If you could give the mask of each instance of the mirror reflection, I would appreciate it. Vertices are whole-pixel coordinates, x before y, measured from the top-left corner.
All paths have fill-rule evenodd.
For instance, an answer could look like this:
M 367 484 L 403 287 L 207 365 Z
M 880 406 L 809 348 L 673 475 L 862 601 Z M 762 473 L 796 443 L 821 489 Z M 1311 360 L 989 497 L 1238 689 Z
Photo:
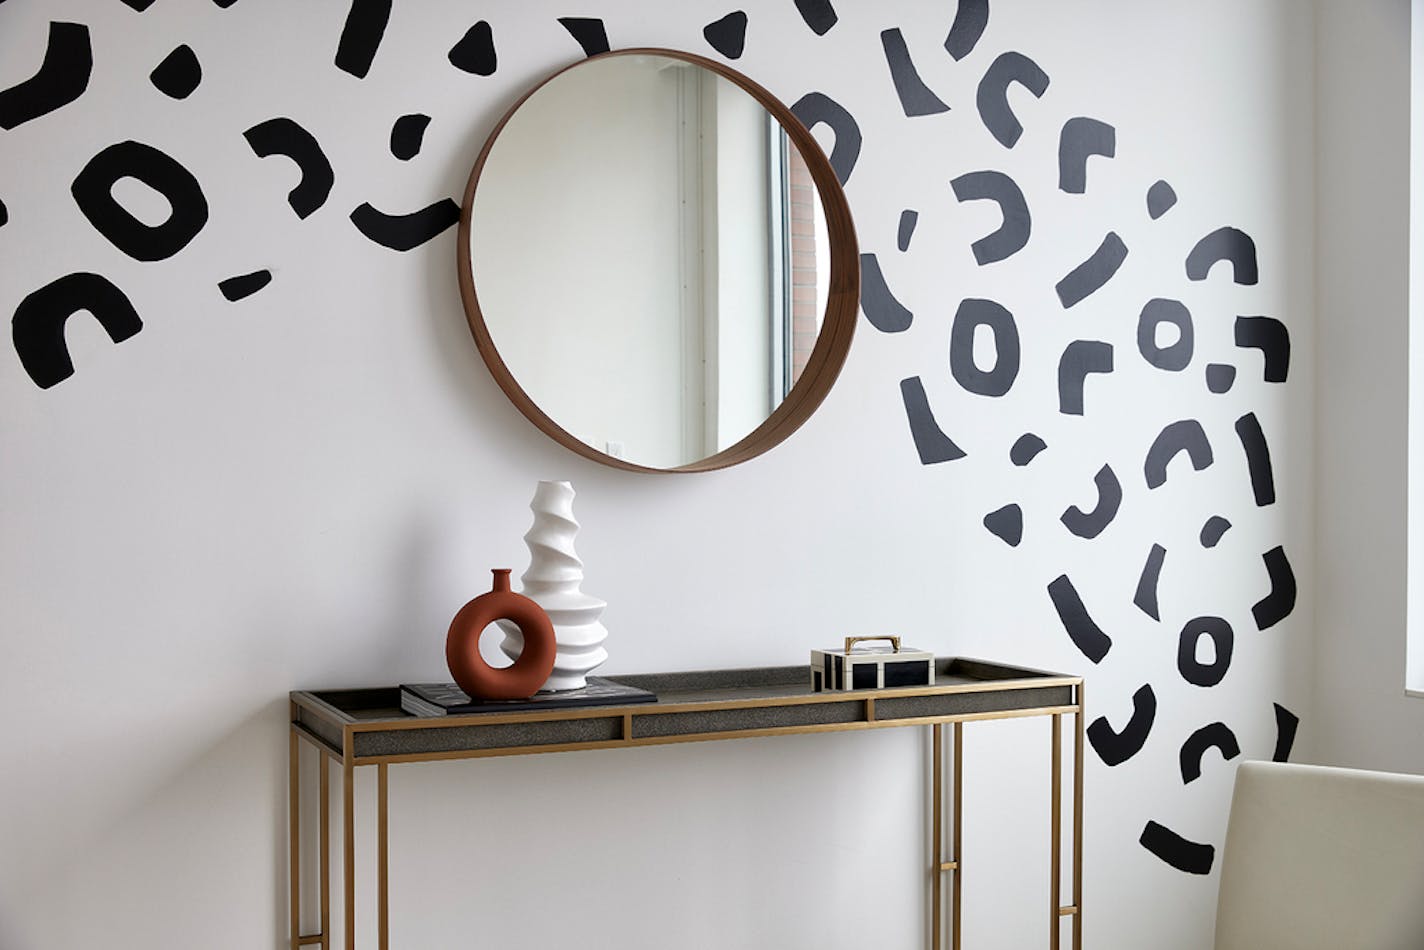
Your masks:
M 597 451 L 651 468 L 670 468 L 702 460 L 738 442 L 769 417 L 794 385 L 814 347 L 826 308 L 830 254 L 821 202 L 802 157 L 767 110 L 739 86 L 695 64 L 660 55 L 623 55 L 584 63 L 544 84 L 512 114 L 489 148 L 471 204 L 468 252 L 477 307 L 498 355 L 528 397 L 560 427 Z

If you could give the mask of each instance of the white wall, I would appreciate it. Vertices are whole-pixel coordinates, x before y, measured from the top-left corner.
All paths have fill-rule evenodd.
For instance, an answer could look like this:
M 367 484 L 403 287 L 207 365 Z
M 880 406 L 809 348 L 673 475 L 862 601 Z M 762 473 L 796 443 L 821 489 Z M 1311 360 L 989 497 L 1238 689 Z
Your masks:
M 501 396 L 471 345 L 455 286 L 453 230 L 404 255 L 367 241 L 346 218 L 362 201 L 398 213 L 458 194 L 490 127 L 527 85 L 581 55 L 548 2 L 490 7 L 500 68 L 489 78 L 454 71 L 444 54 L 479 14 L 460 2 L 397 5 L 370 74 L 360 81 L 331 65 L 347 3 L 155 4 L 144 14 L 105 0 L 0 5 L 0 89 L 37 68 L 49 16 L 91 26 L 96 72 L 83 99 L 1 135 L 0 312 L 62 274 L 93 269 L 122 286 L 144 318 L 143 332 L 117 347 L 85 316 L 69 324 L 76 374 L 47 391 L 0 357 L 0 709 L 11 723 L 0 800 L 0 941 L 8 948 L 153 947 L 189 934 L 211 948 L 277 946 L 285 933 L 285 721 L 288 689 L 439 679 L 447 621 L 499 565 L 519 568 L 535 480 L 573 479 L 589 592 L 608 599 L 610 673 L 796 662 L 849 633 L 894 630 L 918 647 L 1087 674 L 1090 713 L 1121 729 L 1137 687 L 1154 685 L 1160 711 L 1143 751 L 1112 769 L 1088 752 L 1086 937 L 1093 949 L 1206 945 L 1216 880 L 1171 869 L 1137 844 L 1147 819 L 1219 846 L 1233 769 L 1212 756 L 1190 786 L 1177 773 L 1181 741 L 1205 722 L 1228 721 L 1248 758 L 1271 756 L 1276 702 L 1300 715 L 1302 751 L 1324 731 L 1313 706 L 1314 459 L 1330 503 L 1340 478 L 1369 478 L 1375 443 L 1345 472 L 1330 447 L 1363 432 L 1344 419 L 1313 445 L 1314 8 L 1294 2 L 997 2 L 981 44 L 960 63 L 941 48 L 953 12 L 941 4 L 837 4 L 840 22 L 817 37 L 789 3 L 753 4 L 741 69 L 787 102 L 821 90 L 856 115 L 866 140 L 846 189 L 861 239 L 916 322 L 904 334 L 880 334 L 864 321 L 837 389 L 797 436 L 759 461 L 700 477 L 637 477 L 583 461 L 539 435 Z M 547 945 L 573 938 L 628 947 L 921 946 L 924 936 L 924 736 L 910 732 L 777 739 L 392 769 L 392 906 L 395 944 Z M 966 946 L 1019 948 L 1040 940 L 1047 869 L 1047 726 L 1030 721 L 969 729 Z M 203 233 L 171 260 L 130 261 L 85 223 L 67 189 L 90 155 L 130 137 L 164 148 L 200 178 L 213 212 Z M 997 400 L 967 393 L 947 373 L 948 332 L 959 300 L 991 296 L 1015 312 L 1024 358 L 1015 388 Z M 329 203 L 303 222 L 286 206 L 291 163 L 252 156 L 240 132 L 277 114 L 295 117 L 319 139 L 337 171 Z M 954 201 L 950 179 L 986 167 L 1012 174 L 1033 207 L 1033 240 L 1013 259 L 979 268 L 968 245 L 999 225 L 992 206 Z M 613 46 L 662 45 L 711 54 L 701 31 L 726 8 L 600 0 Z M 977 82 L 1005 50 L 1029 54 L 1053 79 L 1043 99 L 1011 91 L 1024 136 L 1008 151 L 987 134 L 974 106 Z M 1180 375 L 1152 369 L 1136 354 L 1136 315 L 1152 296 L 1179 296 L 1195 314 L 1197 357 Z M 1182 262 L 1197 238 L 1226 223 L 1250 232 L 1260 252 L 1260 285 L 1186 281 Z M 1230 619 L 1237 653 L 1220 687 L 1191 687 L 1176 672 L 1177 632 L 1202 613 Z M 1117 158 L 1090 160 L 1086 195 L 1057 191 L 1058 131 L 1080 114 L 1117 128 Z M 1217 461 L 1199 474 L 1177 459 L 1166 487 L 1146 489 L 1142 459 L 1163 425 L 1187 417 L 1202 421 Z M 1295 355 L 1286 385 L 1262 383 L 1258 357 L 1233 347 L 1232 317 L 1269 313 L 1288 323 Z M 1085 416 L 1058 413 L 1057 361 L 1073 339 L 1112 341 L 1117 371 L 1089 379 Z M 923 78 L 952 110 L 906 119 L 889 80 L 879 33 L 900 27 Z M 1065 312 L 1052 288 L 1112 228 L 1132 252 L 1105 289 Z M 922 466 L 908 432 L 899 383 L 920 375 L 940 424 L 969 455 Z M 1115 648 L 1095 666 L 1070 643 L 1044 591 L 1067 572 Z M 1250 608 L 1265 592 L 1261 553 L 1281 543 L 1289 551 L 1303 595 L 1289 619 L 1258 633 Z M 1093 506 L 1093 474 L 1108 462 L 1125 492 L 1119 517 L 1094 541 L 1068 535 L 1058 518 L 1069 505 Z M 1255 410 L 1271 442 L 1279 500 L 1256 508 L 1232 422 Z M 181 41 L 203 62 L 204 84 L 181 104 L 149 87 L 147 72 Z M 392 121 L 413 110 L 434 116 L 420 156 L 400 164 L 385 149 Z M 1168 548 L 1158 623 L 1131 603 L 1151 544 Z M 1025 540 L 1013 549 L 984 530 L 983 516 L 1011 502 L 1023 505 Z M 236 305 L 219 297 L 215 282 L 265 266 L 273 284 Z M 1182 199 L 1160 222 L 1148 220 L 1142 196 L 1163 177 Z M 1208 394 L 1201 369 L 1210 360 L 1241 367 L 1230 394 Z M 1031 430 L 1050 448 L 1024 469 L 1008 463 L 1009 446 Z M 1212 513 L 1234 522 L 1219 546 L 1204 551 L 1196 535 Z M 1322 417 L 1349 404 L 1323 361 Z M 1341 516 L 1321 521 L 1324 539 L 1363 545 Z M 895 249 L 903 209 L 921 213 L 909 251 Z M 370 818 L 372 776 L 361 776 L 360 817 Z M 852 822 L 867 833 L 834 840 L 825 831 Z M 829 908 L 875 907 L 832 922 Z
M 1318 758 L 1331 763 L 1403 771 L 1424 771 L 1424 700 L 1404 695 L 1406 578 L 1406 489 L 1408 366 L 1410 127 L 1410 14 L 1407 0 L 1384 0 L 1367 4 L 1322 1 L 1319 7 L 1317 244 L 1319 361 L 1317 470 L 1319 474 L 1317 634 Z

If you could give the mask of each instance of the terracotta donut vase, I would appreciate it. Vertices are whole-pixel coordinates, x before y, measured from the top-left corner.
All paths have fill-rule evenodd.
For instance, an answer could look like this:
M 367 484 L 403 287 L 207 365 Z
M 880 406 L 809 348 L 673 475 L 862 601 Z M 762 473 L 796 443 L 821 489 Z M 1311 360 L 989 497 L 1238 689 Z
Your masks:
M 510 569 L 493 569 L 493 590 L 471 600 L 457 612 L 449 628 L 446 645 L 447 665 L 457 685 L 473 698 L 497 700 L 532 697 L 547 681 L 553 669 L 556 652 L 555 632 L 547 613 L 534 601 L 510 589 Z M 509 620 L 518 626 L 523 635 L 523 650 L 510 667 L 492 668 L 480 654 L 479 643 L 482 632 L 496 620 Z

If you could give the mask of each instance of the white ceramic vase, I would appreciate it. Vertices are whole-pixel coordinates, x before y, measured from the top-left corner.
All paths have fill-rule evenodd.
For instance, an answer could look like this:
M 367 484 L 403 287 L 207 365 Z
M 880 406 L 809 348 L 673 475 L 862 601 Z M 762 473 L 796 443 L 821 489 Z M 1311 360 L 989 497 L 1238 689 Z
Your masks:
M 573 546 L 579 527 L 571 509 L 575 493 L 568 481 L 540 481 L 530 505 L 535 520 L 524 537 L 532 561 L 521 577 L 522 593 L 536 602 L 547 612 L 555 630 L 557 649 L 553 672 L 543 689 L 557 691 L 585 687 L 587 675 L 608 658 L 602 645 L 608 632 L 599 619 L 607 603 L 580 591 L 584 567 Z M 505 654 L 516 659 L 523 649 L 523 638 L 515 624 L 499 621 L 506 635 L 500 646 Z

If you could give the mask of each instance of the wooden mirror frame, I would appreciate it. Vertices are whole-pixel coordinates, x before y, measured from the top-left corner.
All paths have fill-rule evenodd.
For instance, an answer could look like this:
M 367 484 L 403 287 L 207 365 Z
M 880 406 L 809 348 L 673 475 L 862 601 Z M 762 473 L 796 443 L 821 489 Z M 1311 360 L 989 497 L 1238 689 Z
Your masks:
M 785 440 L 807 420 L 828 394 L 846 359 L 858 317 L 860 280 L 858 244 L 847 200 L 826 155 L 808 129 L 770 92 L 733 68 L 698 55 L 661 48 L 629 48 L 591 56 L 555 72 L 525 93 L 498 122 L 475 162 L 464 194 L 458 228 L 457 259 L 460 289 L 467 320 L 479 352 L 499 386 L 515 406 L 546 435 L 582 456 L 619 469 L 640 472 L 694 472 L 720 469 L 756 458 Z M 555 78 L 592 60 L 635 55 L 663 56 L 702 67 L 742 88 L 773 116 L 802 155 L 819 194 L 828 233 L 830 265 L 828 298 L 819 335 L 805 368 L 784 399 L 759 426 L 735 444 L 702 459 L 671 468 L 648 467 L 600 451 L 572 435 L 540 409 L 512 374 L 496 349 L 479 304 L 473 276 L 470 250 L 473 202 L 482 171 L 499 134 L 524 102 Z

